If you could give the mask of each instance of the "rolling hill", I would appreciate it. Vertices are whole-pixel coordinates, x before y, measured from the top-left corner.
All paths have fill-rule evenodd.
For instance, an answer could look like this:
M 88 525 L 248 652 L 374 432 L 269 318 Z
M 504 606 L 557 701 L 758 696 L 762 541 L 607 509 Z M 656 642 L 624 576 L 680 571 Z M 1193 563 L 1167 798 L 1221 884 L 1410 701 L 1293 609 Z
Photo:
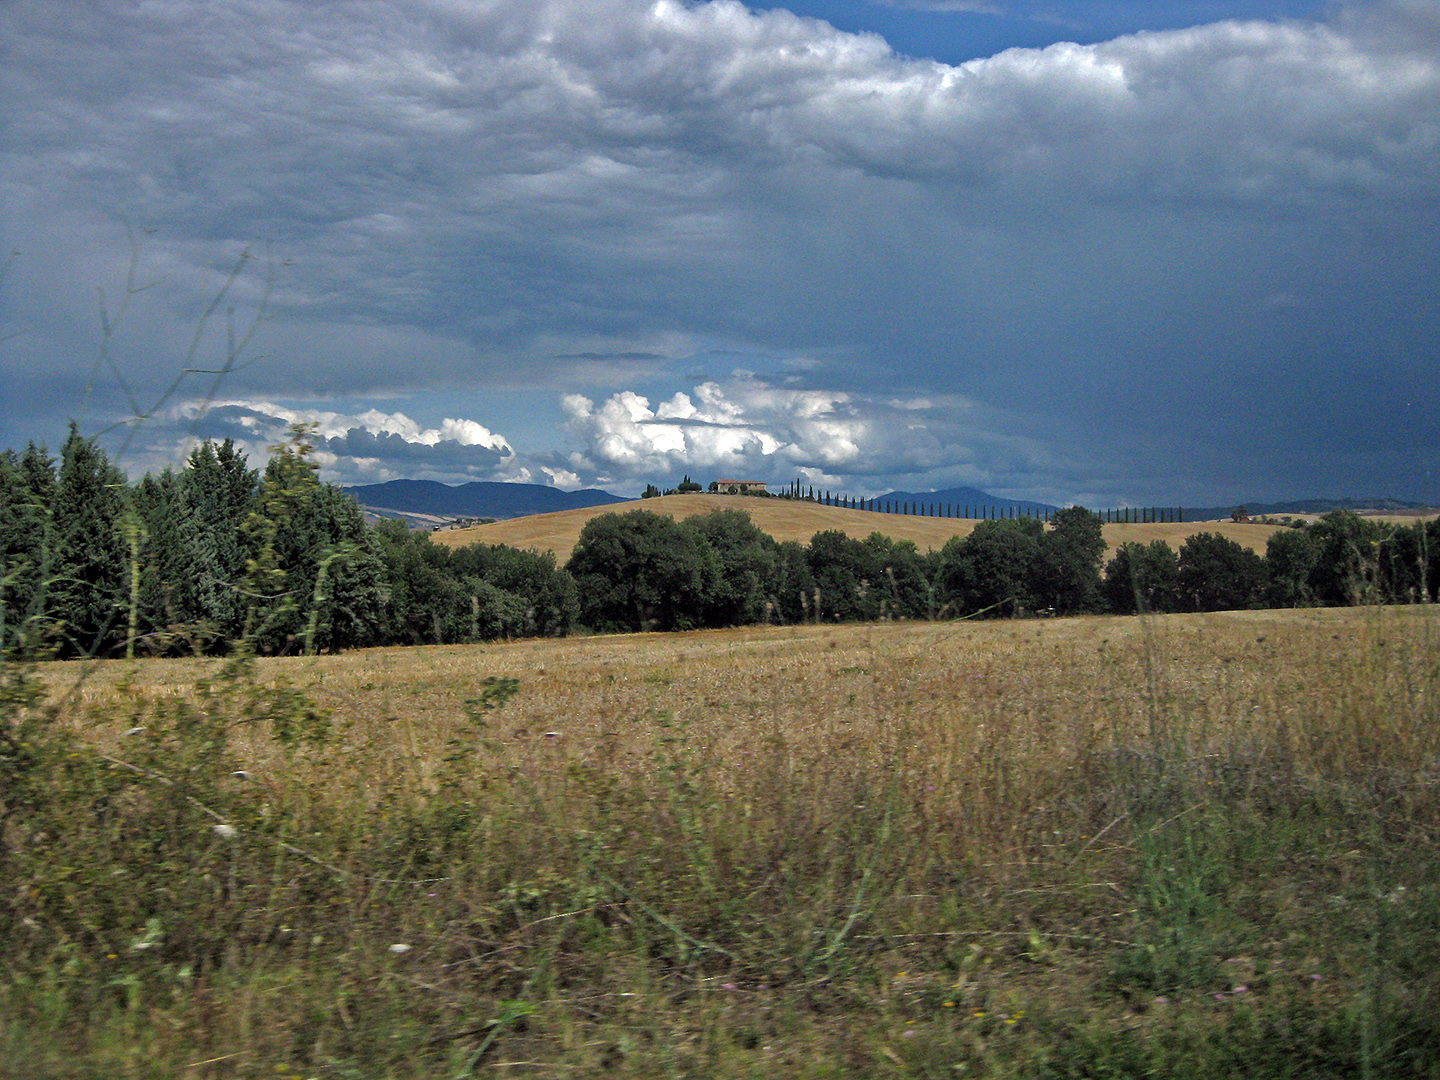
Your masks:
M 938 550 L 952 537 L 968 535 L 978 522 L 972 519 L 918 517 L 831 507 L 811 502 L 705 494 L 685 494 L 542 514 L 431 534 L 434 542 L 455 548 L 476 542 L 555 552 L 558 562 L 566 562 L 586 522 L 601 514 L 639 509 L 664 514 L 680 520 L 717 509 L 737 509 L 747 512 L 758 527 L 780 541 L 792 540 L 807 544 L 815 533 L 835 528 L 858 540 L 878 531 L 897 541 L 912 540 L 921 551 Z M 1123 542 L 1162 540 L 1178 548 L 1189 536 L 1202 531 L 1216 532 L 1262 554 L 1269 537 L 1280 526 L 1224 521 L 1159 524 L 1114 524 L 1103 527 L 1111 552 Z

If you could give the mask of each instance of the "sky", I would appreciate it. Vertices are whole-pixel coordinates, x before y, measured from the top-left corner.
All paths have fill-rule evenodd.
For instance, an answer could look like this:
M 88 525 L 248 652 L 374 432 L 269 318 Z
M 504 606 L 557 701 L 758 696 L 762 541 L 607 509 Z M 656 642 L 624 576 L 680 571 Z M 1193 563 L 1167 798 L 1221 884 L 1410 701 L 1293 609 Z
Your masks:
M 811 0 L 745 5 L 727 0 L 7 0 L 0 24 L 0 447 L 63 443 L 69 422 L 103 439 L 131 477 L 181 461 L 200 438 L 236 438 L 258 463 L 294 422 L 314 424 L 323 478 L 339 482 L 512 480 L 627 494 L 692 479 L 793 480 L 856 496 L 972 485 L 1002 496 L 1101 507 L 1376 496 L 1440 503 L 1440 0 Z

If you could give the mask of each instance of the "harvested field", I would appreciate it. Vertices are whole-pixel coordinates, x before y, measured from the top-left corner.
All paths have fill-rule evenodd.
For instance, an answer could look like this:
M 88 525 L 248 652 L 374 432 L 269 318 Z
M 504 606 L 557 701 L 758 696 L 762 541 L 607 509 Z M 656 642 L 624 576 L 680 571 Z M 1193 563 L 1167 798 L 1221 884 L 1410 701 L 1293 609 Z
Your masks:
M 561 563 L 567 560 L 586 522 L 599 515 L 640 509 L 682 519 L 717 509 L 738 509 L 749 513 L 755 524 L 778 541 L 808 542 L 815 533 L 835 528 L 858 540 L 878 531 L 897 541 L 912 541 L 920 551 L 938 550 L 952 537 L 969 535 L 977 523 L 974 519 L 936 518 L 879 513 L 784 500 L 704 494 L 687 494 L 526 517 L 458 530 L 445 530 L 432 534 L 436 543 L 456 547 L 478 542 L 554 552 Z M 1103 529 L 1110 551 L 1107 560 L 1121 543 L 1163 540 L 1177 548 L 1192 534 L 1203 531 L 1216 532 L 1262 554 L 1269 537 L 1279 526 L 1224 521 L 1168 524 L 1110 524 Z
M 19 1076 L 538 1076 L 1296 1076 L 1325 1059 L 1332 1075 L 1433 1075 L 1440 1067 L 1433 1003 L 1440 981 L 1440 608 L 1421 607 L 773 628 L 362 651 L 336 657 L 41 665 L 35 672 L 59 710 L 35 731 L 24 812 L 7 827 L 5 860 L 16 933 L 2 941 L 10 982 L 0 990 L 0 1071 Z

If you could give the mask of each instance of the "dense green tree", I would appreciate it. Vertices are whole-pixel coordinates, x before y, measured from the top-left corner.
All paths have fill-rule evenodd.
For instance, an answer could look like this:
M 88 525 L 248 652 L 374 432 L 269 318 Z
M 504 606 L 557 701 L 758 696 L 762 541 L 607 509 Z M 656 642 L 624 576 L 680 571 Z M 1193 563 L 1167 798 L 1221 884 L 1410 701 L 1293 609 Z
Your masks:
M 872 549 L 839 530 L 828 530 L 813 535 L 807 550 L 807 559 L 814 589 L 818 591 L 819 603 L 818 617 L 825 621 L 869 621 L 878 617 L 889 584 L 882 581 L 882 572 Z
M 1131 543 L 1122 544 L 1106 567 L 1103 590 L 1108 609 L 1118 614 L 1161 613 L 1177 610 L 1178 558 L 1176 551 L 1162 540 L 1153 540 L 1149 544 Z
M 689 629 L 700 624 L 701 614 L 720 572 L 717 557 L 695 534 L 667 516 L 637 510 L 626 513 L 610 513 L 591 519 L 583 529 L 566 568 L 577 582 L 581 621 L 592 629 L 628 631 Z
M 186 624 L 192 622 L 195 606 L 194 569 L 185 544 L 187 508 L 183 483 L 175 472 L 168 468 L 158 475 L 148 474 L 131 488 L 129 512 L 125 528 L 138 558 L 138 627 L 146 652 L 171 652 L 183 643 L 193 648 L 210 643 L 214 635 L 209 633 L 198 640 L 196 634 L 186 632 Z
M 1035 587 L 1037 605 L 1051 608 L 1061 616 L 1098 610 L 1101 603 L 1101 567 L 1106 548 L 1101 517 L 1084 508 L 1072 505 L 1055 513 L 1040 542 L 1039 566 Z
M 475 544 L 450 551 L 449 562 L 452 572 L 482 580 L 494 589 L 516 598 L 522 616 L 518 622 L 507 622 L 504 632 L 482 636 L 482 640 L 498 636 L 508 637 L 525 635 L 556 636 L 568 633 L 578 616 L 578 597 L 573 577 L 557 566 L 554 553 L 526 551 L 502 545 Z M 508 613 L 515 607 L 507 600 L 503 606 Z
M 16 632 L 17 616 L 23 617 L 25 601 L 17 588 L 17 575 L 26 561 L 21 552 L 21 537 L 20 516 L 25 500 L 20 478 L 18 456 L 8 449 L 0 454 L 0 652 L 9 648 Z
M 0 455 L 0 628 L 0 649 L 12 648 L 31 638 L 31 633 L 43 618 L 45 595 L 43 583 L 49 572 L 51 512 L 56 480 L 53 460 L 32 442 L 23 457 L 8 450 Z
M 732 509 L 719 509 L 687 519 L 683 525 L 713 551 L 718 561 L 718 576 L 707 598 L 701 620 L 708 626 L 735 626 L 767 621 L 770 594 L 776 573 L 778 546 L 774 539 L 755 525 L 746 511 Z
M 263 473 L 261 494 L 243 529 L 251 546 L 245 574 L 245 592 L 248 603 L 243 640 L 260 653 L 331 650 L 367 645 L 379 639 L 384 618 L 385 582 L 376 544 L 354 499 L 332 485 L 319 483 L 308 430 L 297 427 L 289 443 L 275 447 Z
M 306 649 L 332 651 L 373 645 L 382 639 L 386 593 L 385 577 L 375 540 L 355 499 L 332 484 L 322 484 L 313 501 L 306 550 L 297 560 L 291 575 L 303 579 L 308 591 Z
M 1432 539 L 1426 522 L 1417 522 L 1410 525 L 1392 527 L 1388 536 L 1377 544 L 1378 584 L 1381 597 L 1385 603 L 1406 603 L 1425 602 L 1433 599 L 1434 564 L 1440 552 L 1432 550 Z
M 1214 611 L 1253 608 L 1261 603 L 1266 582 L 1265 564 L 1260 555 L 1214 532 L 1200 532 L 1189 537 L 1181 547 L 1178 559 L 1178 590 L 1182 609 L 1192 611 Z
M 815 585 L 805 546 L 792 540 L 777 544 L 775 572 L 770 596 L 779 620 L 786 623 L 800 623 L 811 621 L 817 615 L 811 610 Z
M 206 440 L 192 451 L 180 476 L 182 491 L 181 534 L 188 580 L 184 587 L 184 602 L 176 612 L 180 622 L 207 629 L 219 640 L 240 640 L 249 604 L 243 586 L 249 558 L 254 554 L 245 526 L 257 506 L 260 490 L 259 473 L 249 467 L 246 456 L 228 439 L 218 445 Z
M 373 530 L 389 586 L 386 625 L 390 639 L 410 643 L 456 643 L 526 635 L 564 635 L 578 618 L 578 600 L 574 580 L 566 571 L 556 566 L 553 554 L 480 544 L 453 549 L 434 544 L 427 533 L 414 532 L 398 521 L 384 521 Z
M 1321 545 L 1318 539 L 1306 529 L 1284 529 L 1273 534 L 1268 540 L 1264 559 L 1267 579 L 1265 594 L 1267 605 L 1276 608 L 1292 608 L 1308 606 L 1316 602 L 1311 580 L 1321 553 Z
M 436 634 L 436 627 L 448 624 L 450 610 L 457 603 L 449 583 L 455 576 L 451 568 L 448 549 L 432 543 L 429 535 L 411 530 L 402 520 L 385 520 L 375 526 L 373 533 L 384 566 L 389 587 L 386 622 L 387 639 L 407 644 L 442 643 L 446 640 L 443 632 Z
M 53 569 L 49 581 L 49 613 L 56 621 L 57 645 L 63 655 L 98 655 L 108 652 L 122 642 L 126 627 L 126 573 L 130 556 L 121 524 L 126 508 L 126 479 L 96 442 L 82 437 L 73 423 L 62 453 L 52 509 Z
M 1381 543 L 1390 535 L 1391 529 L 1383 523 L 1363 518 L 1349 510 L 1337 510 L 1323 515 L 1309 530 L 1319 546 L 1319 553 L 1310 578 L 1310 586 L 1319 602 L 1329 607 L 1378 602 L 1382 599 L 1378 577 Z
M 877 531 L 871 534 L 862 543 L 868 554 L 870 568 L 879 596 L 878 602 L 879 614 L 893 618 L 931 618 L 935 615 L 938 557 L 923 556 L 912 541 L 895 541 Z
M 1036 602 L 1035 582 L 1040 563 L 1044 526 L 1032 518 L 981 520 L 968 536 L 951 539 L 940 552 L 938 598 L 952 616 L 986 615 L 992 617 L 1017 614 L 1034 609 Z

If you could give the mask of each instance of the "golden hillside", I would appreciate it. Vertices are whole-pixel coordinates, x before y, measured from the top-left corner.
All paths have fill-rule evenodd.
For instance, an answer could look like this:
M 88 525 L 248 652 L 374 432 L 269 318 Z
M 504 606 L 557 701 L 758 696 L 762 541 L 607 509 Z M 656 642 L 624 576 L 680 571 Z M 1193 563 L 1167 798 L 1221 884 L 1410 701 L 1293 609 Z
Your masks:
M 554 552 L 562 565 L 569 557 L 583 527 L 590 519 L 605 514 L 641 509 L 683 519 L 717 509 L 739 509 L 749 513 L 755 525 L 779 541 L 795 540 L 806 544 L 816 532 L 837 529 L 858 540 L 878 531 L 898 541 L 911 540 L 921 551 L 938 550 L 952 537 L 968 535 L 978 522 L 973 519 L 930 518 L 863 511 L 780 499 L 750 498 L 702 493 L 678 495 L 524 517 L 463 529 L 441 531 L 431 534 L 434 542 L 455 548 L 477 542 Z M 1217 532 L 1263 555 L 1268 537 L 1279 528 L 1268 524 L 1212 522 L 1166 524 L 1114 524 L 1103 527 L 1111 554 L 1120 543 L 1162 540 L 1177 548 L 1190 536 L 1201 531 Z

